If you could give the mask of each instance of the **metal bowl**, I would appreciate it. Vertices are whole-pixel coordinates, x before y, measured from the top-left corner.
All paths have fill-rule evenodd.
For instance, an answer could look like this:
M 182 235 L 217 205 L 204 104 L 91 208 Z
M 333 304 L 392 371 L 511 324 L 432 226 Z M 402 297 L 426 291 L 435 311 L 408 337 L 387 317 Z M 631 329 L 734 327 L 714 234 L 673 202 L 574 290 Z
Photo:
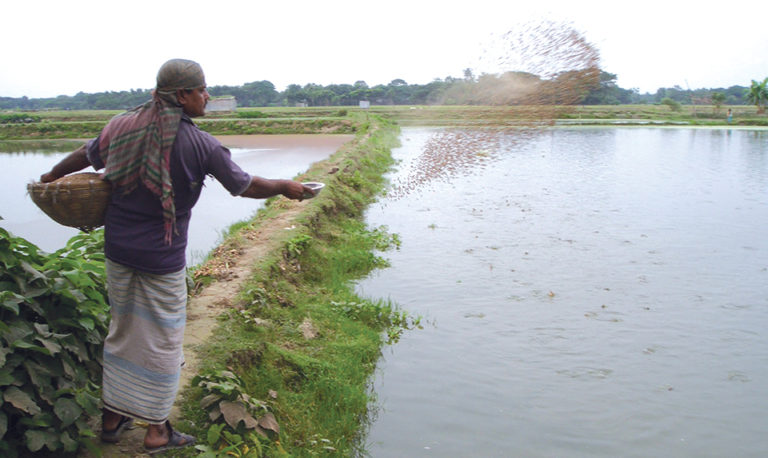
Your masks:
M 304 182 L 303 185 L 313 190 L 315 194 L 305 192 L 302 197 L 304 199 L 309 199 L 319 194 L 321 190 L 325 187 L 325 183 L 315 182 Z

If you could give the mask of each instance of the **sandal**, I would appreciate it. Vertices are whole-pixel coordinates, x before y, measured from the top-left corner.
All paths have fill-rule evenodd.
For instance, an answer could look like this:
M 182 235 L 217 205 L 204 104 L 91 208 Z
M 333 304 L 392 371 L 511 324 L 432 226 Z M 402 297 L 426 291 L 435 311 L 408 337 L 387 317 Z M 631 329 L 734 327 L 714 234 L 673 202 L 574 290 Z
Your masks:
M 130 429 L 133 425 L 133 419 L 129 417 L 123 416 L 121 414 L 121 418 L 116 428 L 110 431 L 102 430 L 101 436 L 101 440 L 105 442 L 112 443 L 117 443 L 119 440 L 122 434 L 126 429 Z
M 172 428 L 169 421 L 165 422 L 169 435 L 169 439 L 167 443 L 163 445 L 149 448 L 145 446 L 145 451 L 151 455 L 165 451 L 174 449 L 178 449 L 190 446 L 196 442 L 196 438 L 193 436 L 178 432 Z

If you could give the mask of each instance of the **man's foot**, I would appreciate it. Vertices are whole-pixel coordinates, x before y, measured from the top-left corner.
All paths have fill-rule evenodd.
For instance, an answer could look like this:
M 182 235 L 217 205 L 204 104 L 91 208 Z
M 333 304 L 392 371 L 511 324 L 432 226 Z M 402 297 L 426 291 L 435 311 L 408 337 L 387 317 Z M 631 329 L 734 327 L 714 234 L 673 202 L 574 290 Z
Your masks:
M 152 425 L 148 428 L 144 443 L 146 452 L 151 455 L 165 451 L 175 449 L 182 448 L 193 445 L 196 441 L 195 437 L 190 435 L 184 434 L 174 430 L 167 420 L 163 425 Z
M 120 437 L 124 431 L 131 428 L 133 424 L 133 419 L 110 411 L 105 410 L 102 419 L 102 427 L 101 440 L 110 443 L 116 443 L 119 441 Z

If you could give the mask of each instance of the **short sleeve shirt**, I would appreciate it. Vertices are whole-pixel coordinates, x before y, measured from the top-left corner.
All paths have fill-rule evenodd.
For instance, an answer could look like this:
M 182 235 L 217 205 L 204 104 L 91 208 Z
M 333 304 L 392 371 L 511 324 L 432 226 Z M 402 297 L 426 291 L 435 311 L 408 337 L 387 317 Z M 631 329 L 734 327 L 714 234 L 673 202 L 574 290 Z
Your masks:
M 185 114 L 181 120 L 176 138 L 171 151 L 170 168 L 176 213 L 176 231 L 169 246 L 164 242 L 165 232 L 160 199 L 141 184 L 129 194 L 123 195 L 113 192 L 105 215 L 105 256 L 113 261 L 139 270 L 155 274 L 176 272 L 186 267 L 187 236 L 191 211 L 199 198 L 206 175 L 214 177 L 233 195 L 240 195 L 247 189 L 252 177 L 232 161 L 230 151 L 211 135 L 200 130 Z M 87 157 L 97 171 L 105 166 L 99 155 L 99 142 L 97 137 L 87 144 Z

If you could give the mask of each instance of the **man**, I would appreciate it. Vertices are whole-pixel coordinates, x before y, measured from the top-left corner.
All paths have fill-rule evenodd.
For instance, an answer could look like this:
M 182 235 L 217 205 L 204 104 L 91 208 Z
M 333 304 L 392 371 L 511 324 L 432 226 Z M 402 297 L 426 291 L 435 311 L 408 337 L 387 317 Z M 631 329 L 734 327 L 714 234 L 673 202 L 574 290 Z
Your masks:
M 196 438 L 175 431 L 167 420 L 178 390 L 180 370 L 183 363 L 182 343 L 186 318 L 186 257 L 187 231 L 192 209 L 198 199 L 206 175 L 212 175 L 232 194 L 255 199 L 280 195 L 300 200 L 314 191 L 292 180 L 271 180 L 249 175 L 232 161 L 229 150 L 213 137 L 197 128 L 190 118 L 204 115 L 209 96 L 201 67 L 193 61 L 173 58 L 160 68 L 152 100 L 141 106 L 113 118 L 100 135 L 69 155 L 40 178 L 42 182 L 49 182 L 92 165 L 97 170 L 104 168 L 104 178 L 112 183 L 112 193 L 105 217 L 105 252 L 111 323 L 104 345 L 102 441 L 116 442 L 136 418 L 149 423 L 143 446 L 150 453 L 192 445 Z

